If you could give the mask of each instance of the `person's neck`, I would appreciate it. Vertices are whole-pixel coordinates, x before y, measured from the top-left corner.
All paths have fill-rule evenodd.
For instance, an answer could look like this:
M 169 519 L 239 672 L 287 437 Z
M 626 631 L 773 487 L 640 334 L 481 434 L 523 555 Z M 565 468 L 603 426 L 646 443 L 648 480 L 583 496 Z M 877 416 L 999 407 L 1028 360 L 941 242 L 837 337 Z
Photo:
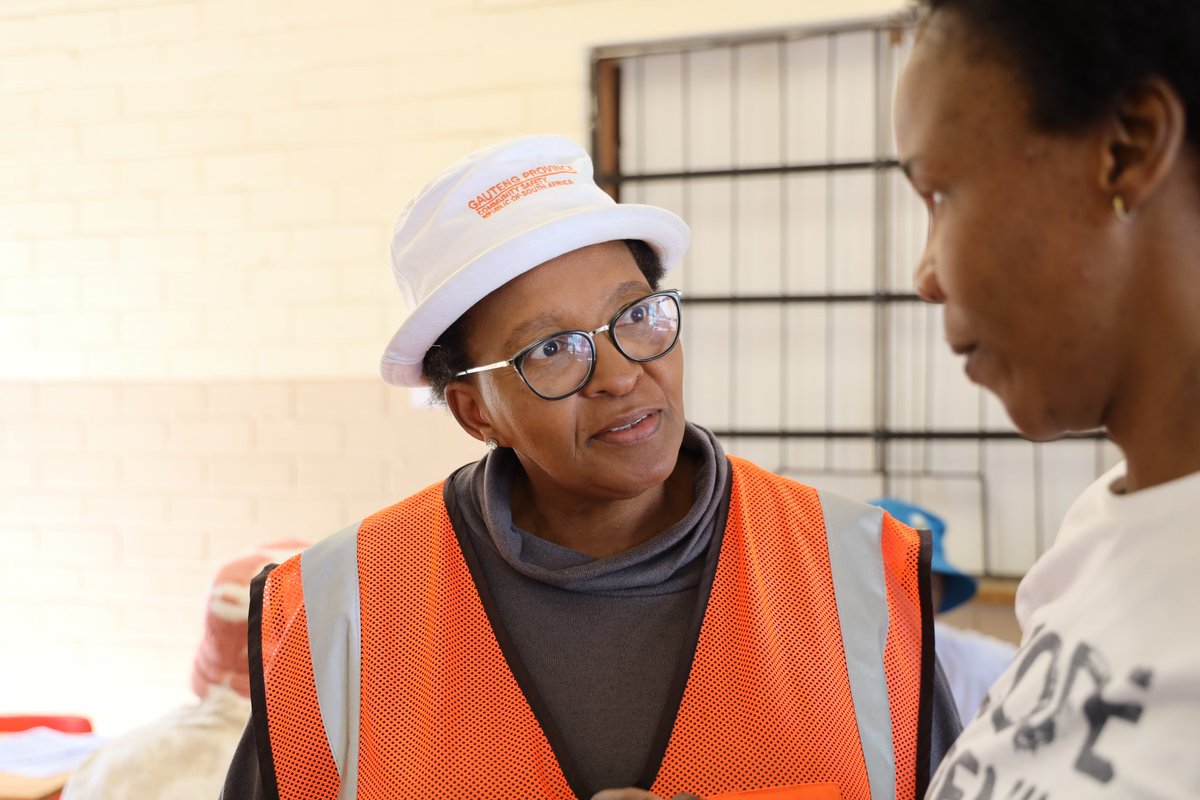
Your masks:
M 1176 261 L 1172 269 L 1162 269 L 1163 257 L 1155 268 L 1144 263 L 1146 282 L 1154 287 L 1142 304 L 1148 311 L 1133 334 L 1139 340 L 1123 382 L 1124 389 L 1115 395 L 1105 416 L 1105 428 L 1126 457 L 1127 469 L 1122 488 L 1127 493 L 1154 486 L 1200 471 L 1200 316 L 1200 269 L 1192 265 L 1190 254 Z
M 539 490 L 523 470 L 514 479 L 511 504 L 513 522 L 519 527 L 541 538 L 572 550 L 597 558 L 609 556 L 631 549 L 649 540 L 685 517 L 693 505 L 694 482 L 697 465 L 682 451 L 674 471 L 663 484 L 631 498 L 609 499 L 582 498 L 562 491 L 558 487 Z
M 1123 452 L 1127 463 L 1122 489 L 1126 494 L 1168 482 L 1200 471 L 1200 353 L 1191 361 L 1175 372 L 1138 387 L 1137 395 L 1127 406 L 1115 408 L 1106 426 L 1110 436 Z

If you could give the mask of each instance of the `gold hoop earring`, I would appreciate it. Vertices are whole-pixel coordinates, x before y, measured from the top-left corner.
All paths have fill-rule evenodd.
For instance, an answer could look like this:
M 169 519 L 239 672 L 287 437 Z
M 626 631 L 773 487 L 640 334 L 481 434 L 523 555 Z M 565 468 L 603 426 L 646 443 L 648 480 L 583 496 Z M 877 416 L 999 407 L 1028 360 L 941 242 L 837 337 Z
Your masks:
M 1116 217 L 1120 222 L 1128 224 L 1136 217 L 1136 212 L 1130 209 L 1128 209 L 1122 196 L 1120 195 L 1115 195 L 1112 201 L 1114 213 Z

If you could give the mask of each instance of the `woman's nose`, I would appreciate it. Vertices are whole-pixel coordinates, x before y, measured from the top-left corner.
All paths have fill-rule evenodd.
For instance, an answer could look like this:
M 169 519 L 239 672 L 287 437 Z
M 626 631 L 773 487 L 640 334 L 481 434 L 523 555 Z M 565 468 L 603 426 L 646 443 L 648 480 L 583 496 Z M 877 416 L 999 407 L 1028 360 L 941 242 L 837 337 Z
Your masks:
M 632 390 L 644 371 L 643 365 L 627 358 L 616 348 L 608 335 L 600 334 L 595 337 L 596 347 L 596 361 L 592 377 L 584 388 L 583 394 L 590 396 L 604 393 L 617 396 L 622 396 Z
M 927 248 L 917 265 L 914 276 L 914 290 L 923 301 L 930 303 L 944 303 L 945 296 L 936 275 L 934 267 L 934 260 Z

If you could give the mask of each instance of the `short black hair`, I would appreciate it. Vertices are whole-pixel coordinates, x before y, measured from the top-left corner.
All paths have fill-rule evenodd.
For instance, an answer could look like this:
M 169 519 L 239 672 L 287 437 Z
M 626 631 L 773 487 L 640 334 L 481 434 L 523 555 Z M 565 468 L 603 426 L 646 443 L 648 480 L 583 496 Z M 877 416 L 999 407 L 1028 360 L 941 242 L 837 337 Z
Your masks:
M 1187 112 L 1187 139 L 1193 147 L 1200 147 L 1200 3 L 1195 0 L 918 0 L 920 6 L 929 13 L 952 12 L 964 23 L 977 44 L 1014 69 L 1031 102 L 1032 122 L 1048 132 L 1078 132 L 1111 112 L 1123 92 L 1151 76 L 1166 80 L 1180 96 Z
M 443 333 L 425 354 L 422 367 L 423 376 L 428 381 L 435 403 L 445 404 L 445 389 L 458 373 L 471 367 L 467 343 L 471 313 L 469 309 Z M 645 277 L 652 290 L 657 290 L 665 273 L 664 265 L 657 252 L 642 240 L 623 240 L 633 257 L 639 269 Z

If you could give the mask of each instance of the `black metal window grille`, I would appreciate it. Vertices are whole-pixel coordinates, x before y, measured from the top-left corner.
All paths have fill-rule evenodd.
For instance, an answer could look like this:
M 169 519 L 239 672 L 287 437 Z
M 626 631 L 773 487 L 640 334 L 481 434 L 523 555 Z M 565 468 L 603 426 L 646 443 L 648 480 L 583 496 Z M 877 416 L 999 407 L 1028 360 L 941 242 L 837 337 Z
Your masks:
M 909 21 L 887 21 L 750 36 L 598 48 L 593 57 L 593 151 L 601 184 L 623 201 L 652 203 L 675 211 L 693 227 L 693 246 L 674 284 L 685 291 L 688 417 L 717 431 L 728 450 L 779 472 L 859 499 L 892 494 L 927 506 L 948 520 L 950 557 L 966 570 L 989 577 L 1017 577 L 1044 551 L 1073 497 L 1118 459 L 1115 448 L 1098 433 L 1040 445 L 1021 439 L 994 398 L 969 383 L 941 339 L 941 309 L 921 303 L 911 291 L 911 277 L 925 234 L 927 215 L 898 168 L 891 131 L 891 97 L 912 43 Z

